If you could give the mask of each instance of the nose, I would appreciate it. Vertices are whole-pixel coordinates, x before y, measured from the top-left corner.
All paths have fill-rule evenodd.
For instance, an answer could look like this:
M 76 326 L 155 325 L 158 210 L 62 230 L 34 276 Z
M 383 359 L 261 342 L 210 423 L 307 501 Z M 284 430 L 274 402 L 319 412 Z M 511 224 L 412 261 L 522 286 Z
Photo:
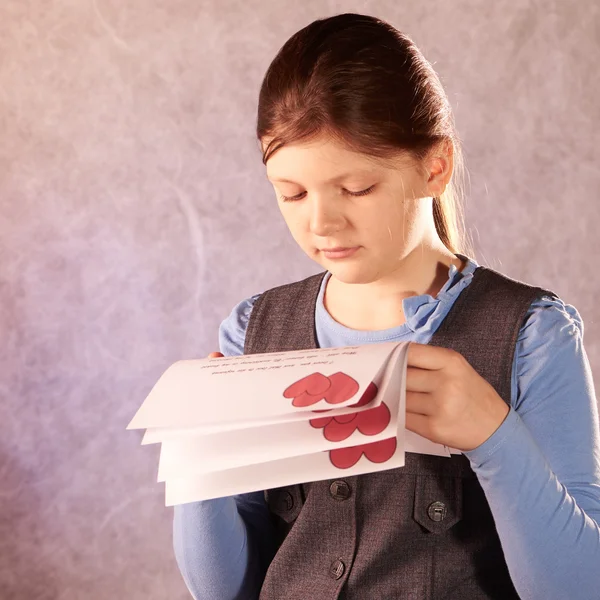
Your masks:
M 310 230 L 314 235 L 325 237 L 330 235 L 338 231 L 344 227 L 345 219 L 338 200 L 329 196 L 321 195 L 313 195 L 309 201 L 310 219 Z

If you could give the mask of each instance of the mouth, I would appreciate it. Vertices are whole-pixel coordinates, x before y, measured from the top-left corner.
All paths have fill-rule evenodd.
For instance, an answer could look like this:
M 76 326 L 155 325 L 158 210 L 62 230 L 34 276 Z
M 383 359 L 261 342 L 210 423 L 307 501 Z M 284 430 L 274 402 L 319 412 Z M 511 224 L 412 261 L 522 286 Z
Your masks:
M 355 253 L 360 247 L 356 246 L 357 247 L 343 247 L 325 248 L 320 250 L 326 258 L 333 259 L 347 258 Z

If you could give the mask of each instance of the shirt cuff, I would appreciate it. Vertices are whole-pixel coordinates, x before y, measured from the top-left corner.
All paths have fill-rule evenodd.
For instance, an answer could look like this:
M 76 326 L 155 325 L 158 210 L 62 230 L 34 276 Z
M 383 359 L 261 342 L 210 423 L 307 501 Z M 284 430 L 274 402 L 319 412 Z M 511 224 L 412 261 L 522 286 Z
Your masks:
M 473 467 L 479 467 L 483 465 L 505 444 L 509 442 L 515 435 L 521 420 L 519 416 L 512 406 L 511 406 L 507 415 L 502 423 L 494 433 L 484 442 L 477 447 L 469 451 L 462 452 L 470 461 Z

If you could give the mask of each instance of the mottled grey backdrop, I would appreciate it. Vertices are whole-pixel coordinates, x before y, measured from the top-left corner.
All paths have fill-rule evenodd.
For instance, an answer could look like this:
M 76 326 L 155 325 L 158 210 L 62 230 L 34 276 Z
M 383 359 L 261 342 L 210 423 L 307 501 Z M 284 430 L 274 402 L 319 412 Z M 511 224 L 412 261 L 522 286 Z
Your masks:
M 380 16 L 411 35 L 441 75 L 454 107 L 472 181 L 466 215 L 477 247 L 476 259 L 510 276 L 554 290 L 580 310 L 585 322 L 585 343 L 597 381 L 600 376 L 600 335 L 597 268 L 600 220 L 598 151 L 600 18 L 598 0 L 470 0 L 415 2 L 223 2 L 196 0 L 0 0 L 0 599 L 5 600 L 179 600 L 188 597 L 171 553 L 171 510 L 163 507 L 163 487 L 155 483 L 158 447 L 139 447 L 140 435 L 124 428 L 164 368 L 178 359 L 203 356 L 217 347 L 217 326 L 236 302 L 249 295 L 316 272 L 319 268 L 301 255 L 281 222 L 253 134 L 258 90 L 266 67 L 291 33 L 319 17 L 353 11 Z

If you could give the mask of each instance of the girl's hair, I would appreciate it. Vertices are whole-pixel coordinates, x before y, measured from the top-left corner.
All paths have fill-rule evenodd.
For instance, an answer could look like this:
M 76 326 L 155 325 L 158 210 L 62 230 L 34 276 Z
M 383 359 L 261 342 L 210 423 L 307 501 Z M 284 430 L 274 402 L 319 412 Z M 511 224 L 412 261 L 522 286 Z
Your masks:
M 443 195 L 433 201 L 434 222 L 440 239 L 451 252 L 474 256 L 472 244 L 465 231 L 462 205 L 464 166 L 461 149 L 450 105 L 437 74 L 410 38 L 382 20 L 366 15 L 347 13 L 315 21 L 294 34 L 282 47 L 268 68 L 260 90 L 257 120 L 257 137 L 260 142 L 271 138 L 263 153 L 263 164 L 282 146 L 296 142 L 308 141 L 322 135 L 331 137 L 350 149 L 386 163 L 405 151 L 421 162 L 441 141 L 453 144 L 454 174 Z

